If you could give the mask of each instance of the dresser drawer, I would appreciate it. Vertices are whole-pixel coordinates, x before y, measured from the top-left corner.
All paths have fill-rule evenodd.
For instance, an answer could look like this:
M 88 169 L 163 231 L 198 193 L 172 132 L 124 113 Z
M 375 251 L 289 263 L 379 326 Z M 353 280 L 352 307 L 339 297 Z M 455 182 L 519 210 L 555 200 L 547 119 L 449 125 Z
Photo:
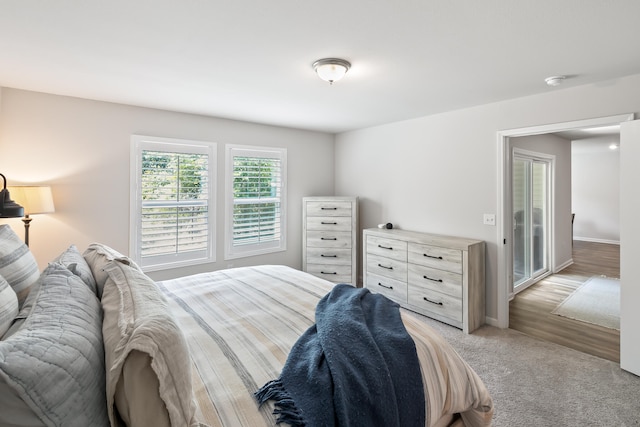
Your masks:
M 462 290 L 463 286 L 462 279 L 462 275 L 445 271 L 422 266 L 414 264 L 409 264 L 408 271 L 408 280 L 409 286 L 414 286 L 421 291 L 427 291 L 431 290 L 439 292 L 458 298 L 462 298 Z
M 389 239 L 375 236 L 368 236 L 365 250 L 366 250 L 368 254 L 373 254 L 400 261 L 405 262 L 407 261 L 407 242 L 393 239 Z
M 383 294 L 390 299 L 399 303 L 400 304 L 407 304 L 407 283 L 402 281 L 392 279 L 371 273 L 367 272 L 365 280 L 365 287 L 369 289 L 371 292 Z
M 350 248 L 321 248 L 309 247 L 307 250 L 307 264 L 347 265 L 351 265 L 352 261 L 352 252 Z
M 313 275 L 335 283 L 345 283 L 352 284 L 351 265 L 338 265 L 312 264 L 307 263 L 307 272 Z
M 451 249 L 415 243 L 409 243 L 408 248 L 408 261 L 411 263 L 461 274 L 463 270 L 462 257 L 462 251 L 455 249 Z
M 332 217 L 334 216 L 351 217 L 352 213 L 352 203 L 348 201 L 308 201 L 306 205 L 306 212 L 308 217 L 315 216 Z
M 371 273 L 385 277 L 401 281 L 406 283 L 407 279 L 407 264 L 404 262 L 372 254 L 367 254 L 367 262 L 366 269 L 368 273 Z
M 416 287 L 409 287 L 408 292 L 408 304 L 415 307 L 428 316 L 430 313 L 450 319 L 456 322 L 462 322 L 463 318 L 462 303 L 462 299 L 431 290 L 426 290 Z
M 352 233 L 348 231 L 308 231 L 306 237 L 307 246 L 310 247 L 335 248 L 352 248 Z
M 352 231 L 352 219 L 349 217 L 307 217 L 306 222 L 306 229 L 309 231 Z

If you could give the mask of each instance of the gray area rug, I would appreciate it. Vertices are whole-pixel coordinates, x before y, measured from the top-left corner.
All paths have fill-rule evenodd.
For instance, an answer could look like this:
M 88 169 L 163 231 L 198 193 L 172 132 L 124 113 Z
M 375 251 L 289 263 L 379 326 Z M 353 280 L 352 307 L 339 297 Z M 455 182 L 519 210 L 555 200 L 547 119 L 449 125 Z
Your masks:
M 640 377 L 619 369 L 619 364 L 558 345 L 533 338 L 514 330 L 484 326 L 468 336 L 457 329 L 428 318 L 413 314 L 445 337 L 484 381 L 494 400 L 495 410 L 493 425 L 497 427 L 535 426 L 572 427 L 599 426 L 635 427 L 640 426 Z
M 557 315 L 610 328 L 619 330 L 620 326 L 620 280 L 616 279 L 599 276 L 594 276 L 589 279 L 564 300 L 552 313 Z

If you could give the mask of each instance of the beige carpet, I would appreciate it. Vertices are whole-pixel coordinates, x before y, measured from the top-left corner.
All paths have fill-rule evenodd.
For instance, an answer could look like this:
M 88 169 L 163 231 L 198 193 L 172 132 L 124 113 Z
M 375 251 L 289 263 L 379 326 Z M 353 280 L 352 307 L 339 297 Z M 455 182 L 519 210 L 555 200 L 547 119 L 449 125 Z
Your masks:
M 619 279 L 615 279 L 598 276 L 594 276 L 584 283 L 552 311 L 553 314 L 618 330 L 620 329 L 620 284 Z
M 471 334 L 465 334 L 460 330 L 420 315 L 413 315 L 445 337 L 478 374 L 491 393 L 496 408 L 492 427 L 640 427 L 640 377 L 620 369 L 619 364 L 552 343 L 533 338 L 512 329 L 501 329 L 485 325 Z

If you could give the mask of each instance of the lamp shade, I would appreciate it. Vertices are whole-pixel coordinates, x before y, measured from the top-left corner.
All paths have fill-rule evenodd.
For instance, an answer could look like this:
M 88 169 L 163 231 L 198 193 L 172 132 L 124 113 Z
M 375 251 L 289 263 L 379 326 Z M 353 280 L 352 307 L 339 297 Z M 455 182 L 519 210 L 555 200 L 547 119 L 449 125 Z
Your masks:
M 55 212 L 52 194 L 50 186 L 11 186 L 7 188 L 11 191 L 11 194 L 17 203 L 24 207 L 24 214 L 27 215 L 47 213 Z

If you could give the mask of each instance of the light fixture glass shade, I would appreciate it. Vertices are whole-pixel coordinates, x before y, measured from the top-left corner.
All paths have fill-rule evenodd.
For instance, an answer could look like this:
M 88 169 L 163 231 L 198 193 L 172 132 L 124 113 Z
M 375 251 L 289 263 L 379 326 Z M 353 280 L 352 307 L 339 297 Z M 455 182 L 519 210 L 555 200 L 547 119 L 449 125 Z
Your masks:
M 12 196 L 16 201 L 18 203 L 24 207 L 24 214 L 27 215 L 47 213 L 55 212 L 52 194 L 50 186 L 11 186 L 7 188 L 11 191 Z
M 351 65 L 348 61 L 336 58 L 326 58 L 314 62 L 313 67 L 320 78 L 330 83 L 330 84 L 343 78 L 346 73 L 349 69 Z

